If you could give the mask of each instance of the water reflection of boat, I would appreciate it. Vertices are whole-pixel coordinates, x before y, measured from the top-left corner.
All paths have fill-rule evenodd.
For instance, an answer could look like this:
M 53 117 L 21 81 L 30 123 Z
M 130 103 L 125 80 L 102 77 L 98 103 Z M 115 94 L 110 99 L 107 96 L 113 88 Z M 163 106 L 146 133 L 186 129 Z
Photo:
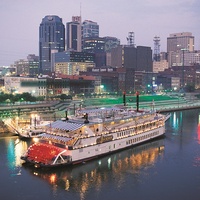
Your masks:
M 81 163 L 98 157 L 107 154 L 145 142 L 163 135 L 165 132 L 165 122 L 167 118 L 165 115 L 160 114 L 150 111 L 137 112 L 131 109 L 114 107 L 112 108 L 82 110 L 74 116 L 72 116 L 65 121 L 61 121 L 59 120 L 54 122 L 49 125 L 49 129 L 46 130 L 46 134 L 43 134 L 40 141 L 30 146 L 26 154 L 21 158 L 25 161 L 39 167 L 49 167 Z
M 39 169 L 32 167 L 26 167 L 34 175 L 43 179 L 44 179 L 52 185 L 52 187 L 57 186 L 62 189 L 68 191 L 78 191 L 79 195 L 82 196 L 86 195 L 87 191 L 91 188 L 97 190 L 102 187 L 108 182 L 112 182 L 112 184 L 116 184 L 116 187 L 119 187 L 122 183 L 126 175 L 133 174 L 136 179 L 139 177 L 138 174 L 142 173 L 143 169 L 150 168 L 154 166 L 158 158 L 162 156 L 164 152 L 164 139 L 156 139 L 150 142 L 140 145 L 133 148 L 124 150 L 111 155 L 106 156 L 83 164 L 69 167 L 68 168 L 64 167 L 55 168 L 47 169 Z M 85 199 L 84 197 L 80 199 Z M 27 166 L 27 164 L 24 165 Z

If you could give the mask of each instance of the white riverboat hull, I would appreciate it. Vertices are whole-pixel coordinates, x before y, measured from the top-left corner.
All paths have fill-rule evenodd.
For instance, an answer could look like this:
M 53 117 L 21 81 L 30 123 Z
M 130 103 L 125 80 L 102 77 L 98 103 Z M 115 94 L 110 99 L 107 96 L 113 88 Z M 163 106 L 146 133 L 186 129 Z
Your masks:
M 113 153 L 113 152 L 123 150 L 123 149 L 132 147 L 132 146 L 140 144 L 164 135 L 165 131 L 165 127 L 161 127 L 155 130 L 151 130 L 143 133 L 139 135 L 136 135 L 120 139 L 115 141 L 115 140 L 108 142 L 92 146 L 86 147 L 85 148 L 72 150 L 71 154 L 72 156 L 72 163 L 74 164 L 84 162 L 91 159 L 102 156 L 106 154 Z
M 78 123 L 77 118 L 75 123 L 74 119 L 65 122 L 57 121 L 49 125 L 50 131 L 42 136 L 41 142 L 31 145 L 25 155 L 21 157 L 25 161 L 41 167 L 53 167 L 62 165 L 77 164 L 108 154 L 143 143 L 161 136 L 165 134 L 165 123 L 169 116 L 164 116 L 160 114 L 152 113 L 130 113 L 130 110 L 126 113 L 120 110 L 120 115 L 116 117 L 110 116 L 106 118 L 96 120 L 96 114 L 95 117 L 96 122 L 91 120 L 94 118 L 87 119 L 82 123 Z M 62 129 L 63 133 L 57 132 L 57 129 Z M 54 130 L 52 133 L 52 127 Z M 107 117 L 107 110 L 106 115 Z

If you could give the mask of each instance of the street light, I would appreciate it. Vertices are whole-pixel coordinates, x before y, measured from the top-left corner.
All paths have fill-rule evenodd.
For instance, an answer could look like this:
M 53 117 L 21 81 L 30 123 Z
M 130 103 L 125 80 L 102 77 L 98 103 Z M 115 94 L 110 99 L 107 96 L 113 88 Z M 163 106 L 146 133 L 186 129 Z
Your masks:
M 100 93 L 102 93 L 104 88 L 104 85 L 100 85 Z

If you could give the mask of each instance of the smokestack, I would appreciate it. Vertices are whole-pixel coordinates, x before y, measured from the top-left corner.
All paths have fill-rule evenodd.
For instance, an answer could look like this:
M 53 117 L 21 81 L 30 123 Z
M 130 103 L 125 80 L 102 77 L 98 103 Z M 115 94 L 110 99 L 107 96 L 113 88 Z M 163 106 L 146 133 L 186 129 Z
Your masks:
M 68 120 L 68 110 L 65 111 L 66 121 Z
M 123 103 L 125 107 L 126 105 L 126 92 L 124 90 L 123 95 Z
M 139 110 L 139 92 L 137 90 L 136 95 L 136 101 L 137 113 Z

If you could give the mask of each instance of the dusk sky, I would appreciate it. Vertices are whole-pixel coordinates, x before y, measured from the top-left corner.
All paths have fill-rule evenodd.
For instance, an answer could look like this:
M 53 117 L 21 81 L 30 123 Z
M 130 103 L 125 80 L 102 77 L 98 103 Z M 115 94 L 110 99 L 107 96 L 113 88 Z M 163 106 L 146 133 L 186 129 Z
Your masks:
M 47 15 L 56 15 L 62 18 L 64 25 L 72 19 L 72 16 L 80 16 L 80 6 L 81 10 L 82 21 L 87 20 L 91 20 L 96 22 L 99 24 L 100 32 L 100 37 L 109 36 L 117 37 L 121 42 L 121 44 L 127 44 L 126 36 L 127 38 L 129 32 L 135 32 L 135 42 L 136 46 L 150 46 L 153 51 L 154 44 L 153 40 L 154 36 L 160 36 L 161 51 L 166 51 L 167 38 L 171 33 L 186 32 L 191 32 L 195 38 L 195 50 L 200 50 L 200 0 L 115 0 L 81 0 L 58 0 L 54 1 L 46 0 L 0 0 L 0 22 L 1 26 L 0 37 L 0 66 L 14 64 L 14 61 L 21 59 L 26 59 L 28 54 L 34 54 L 39 55 L 38 47 L 39 43 L 39 26 L 43 18 Z

